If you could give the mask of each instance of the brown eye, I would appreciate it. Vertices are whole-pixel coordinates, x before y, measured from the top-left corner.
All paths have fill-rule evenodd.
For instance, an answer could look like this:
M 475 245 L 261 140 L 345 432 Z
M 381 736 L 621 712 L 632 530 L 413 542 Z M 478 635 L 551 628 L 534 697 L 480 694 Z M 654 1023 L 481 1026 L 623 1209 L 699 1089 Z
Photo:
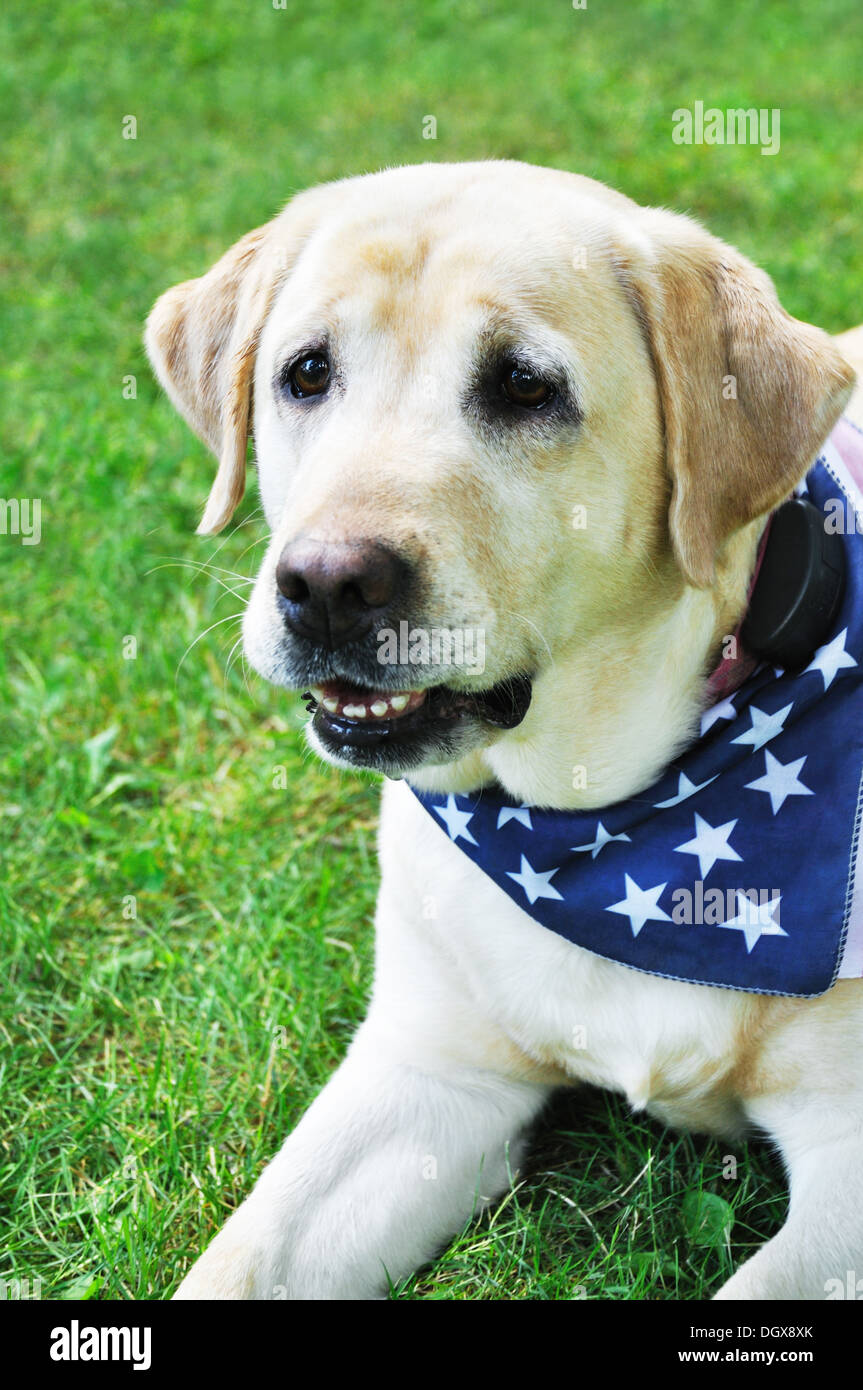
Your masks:
M 555 392 L 550 383 L 530 369 L 516 364 L 510 364 L 505 368 L 501 383 L 504 394 L 512 404 L 526 408 L 537 408 L 546 404 Z
M 286 376 L 286 383 L 293 395 L 298 398 L 302 398 L 321 394 L 329 384 L 331 372 L 329 360 L 324 354 L 315 352 L 305 354 L 291 365 Z

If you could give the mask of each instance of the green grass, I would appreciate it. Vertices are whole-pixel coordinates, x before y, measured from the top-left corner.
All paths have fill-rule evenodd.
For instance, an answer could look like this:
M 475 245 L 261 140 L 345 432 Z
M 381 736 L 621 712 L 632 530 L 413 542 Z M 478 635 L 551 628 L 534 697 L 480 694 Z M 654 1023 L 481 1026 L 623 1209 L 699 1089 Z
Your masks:
M 507 156 L 581 170 L 648 201 L 691 211 L 772 271 L 788 309 L 836 331 L 863 317 L 858 267 L 861 226 L 861 41 L 857 0 L 717 5 L 714 0 L 589 0 L 589 6 L 402 0 L 272 8 L 270 0 L 143 4 L 11 2 L 0 16 L 2 147 L 3 397 L 0 496 L 42 498 L 42 544 L 0 536 L 3 620 L 0 654 L 0 887 L 1 1277 L 41 1278 L 43 1297 L 165 1297 L 334 1069 L 363 1010 L 370 979 L 376 788 L 318 767 L 303 750 L 297 703 L 227 667 L 245 588 L 232 576 L 253 574 L 264 533 L 252 496 L 227 540 L 203 542 L 192 535 L 213 466 L 151 381 L 139 340 L 143 317 L 160 290 L 203 269 L 239 235 L 267 218 L 298 187 L 401 161 Z M 721 1177 L 726 1146 L 664 1133 L 611 1096 L 564 1096 L 539 1129 L 530 1173 L 495 1212 L 461 1232 L 438 1263 L 400 1288 L 404 1298 L 699 1298 L 783 1220 L 782 1173 L 764 1146 L 740 1147 L 737 1180 Z M 753 149 L 673 146 L 670 112 L 694 102 L 782 108 L 782 152 L 772 159 Z M 121 139 L 123 116 L 137 116 L 138 139 Z M 426 114 L 437 116 L 437 141 L 421 139 Z M 125 400 L 122 379 L 132 375 L 138 394 Z

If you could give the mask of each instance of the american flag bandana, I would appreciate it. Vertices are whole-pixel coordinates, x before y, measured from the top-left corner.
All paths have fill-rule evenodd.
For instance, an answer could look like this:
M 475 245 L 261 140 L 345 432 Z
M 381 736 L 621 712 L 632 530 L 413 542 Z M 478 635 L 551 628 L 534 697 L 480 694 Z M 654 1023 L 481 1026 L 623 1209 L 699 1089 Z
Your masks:
M 700 736 L 651 787 L 628 800 L 587 812 L 558 811 L 514 804 L 500 789 L 486 788 L 469 795 L 413 792 L 445 834 L 536 922 L 597 955 L 653 975 L 756 993 L 811 997 L 827 991 L 839 977 L 863 976 L 863 862 L 859 855 L 863 780 L 863 436 L 850 421 L 841 420 L 799 489 L 825 513 L 825 526 L 843 534 L 847 565 L 846 592 L 831 631 L 804 671 L 791 674 L 763 664 L 732 694 L 704 712 Z

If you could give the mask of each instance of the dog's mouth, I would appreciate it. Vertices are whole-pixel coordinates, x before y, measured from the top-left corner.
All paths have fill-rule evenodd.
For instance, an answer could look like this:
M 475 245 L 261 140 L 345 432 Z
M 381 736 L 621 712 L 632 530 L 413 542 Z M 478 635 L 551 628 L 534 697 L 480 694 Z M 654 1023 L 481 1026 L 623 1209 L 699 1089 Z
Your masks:
M 404 753 L 413 765 L 422 759 L 415 756 L 436 743 L 450 745 L 460 726 L 478 722 L 503 730 L 515 728 L 525 717 L 531 700 L 532 680 L 525 675 L 504 680 L 482 692 L 461 691 L 442 685 L 419 689 L 383 690 L 340 680 L 313 687 L 304 693 L 315 733 L 326 749 L 336 754 L 339 749 L 364 750 L 371 756 L 360 760 L 374 766 L 377 752 L 387 764 Z

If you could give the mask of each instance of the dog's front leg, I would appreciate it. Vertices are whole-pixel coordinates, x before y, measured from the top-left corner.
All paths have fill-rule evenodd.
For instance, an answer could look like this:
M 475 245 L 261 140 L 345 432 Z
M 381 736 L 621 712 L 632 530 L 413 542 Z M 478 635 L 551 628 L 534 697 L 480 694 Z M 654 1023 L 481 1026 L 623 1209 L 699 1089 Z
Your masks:
M 714 1297 L 720 1300 L 820 1300 L 863 1296 L 863 1097 L 853 1092 L 843 1101 L 803 1095 L 765 1101 L 752 1109 L 754 1117 L 780 1144 L 790 1175 L 790 1203 L 786 1223 L 780 1231 L 738 1269 Z
M 446 1060 L 437 1065 L 384 1033 L 375 1029 L 374 1008 L 340 1067 L 246 1199 L 189 1272 L 175 1296 L 182 1299 L 367 1299 L 385 1296 L 388 1286 L 424 1264 L 477 1208 L 508 1185 L 508 1165 L 516 1162 L 520 1137 L 541 1106 L 550 1088 Z

